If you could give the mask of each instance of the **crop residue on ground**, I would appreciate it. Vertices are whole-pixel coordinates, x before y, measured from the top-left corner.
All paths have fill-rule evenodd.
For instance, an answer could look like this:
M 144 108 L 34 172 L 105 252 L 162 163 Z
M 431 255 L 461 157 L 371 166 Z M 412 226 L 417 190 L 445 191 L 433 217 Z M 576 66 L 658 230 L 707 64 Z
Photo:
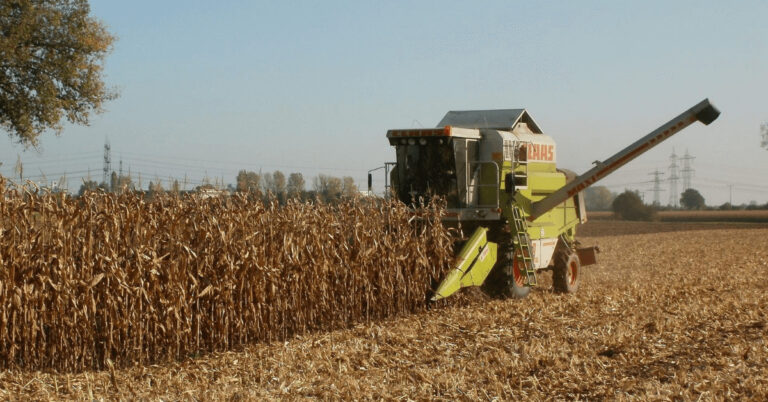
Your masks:
M 399 398 L 422 399 L 551 399 L 766 399 L 768 390 L 768 229 L 764 229 L 705 230 L 614 236 L 609 231 L 600 236 L 580 238 L 583 243 L 601 245 L 600 265 L 585 268 L 582 285 L 576 295 L 553 294 L 545 284 L 524 300 L 478 300 L 470 304 L 360 325 L 352 329 L 302 336 L 283 342 L 250 346 L 236 352 L 221 353 L 177 363 L 71 375 L 6 371 L 0 378 L 0 392 L 37 397 L 87 398 L 91 396 L 169 398 L 177 397 L 279 399 L 297 397 L 360 399 Z

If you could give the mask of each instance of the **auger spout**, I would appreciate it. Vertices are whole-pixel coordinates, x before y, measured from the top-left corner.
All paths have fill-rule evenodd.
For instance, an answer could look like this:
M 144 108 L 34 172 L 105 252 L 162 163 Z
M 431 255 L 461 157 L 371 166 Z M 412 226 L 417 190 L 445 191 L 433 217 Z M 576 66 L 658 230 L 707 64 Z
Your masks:
M 614 155 L 602 162 L 597 162 L 596 166 L 540 201 L 533 203 L 528 219 L 532 221 L 559 205 L 567 199 L 572 197 L 611 173 L 696 121 L 708 125 L 719 117 L 720 111 L 706 99 L 702 101 Z

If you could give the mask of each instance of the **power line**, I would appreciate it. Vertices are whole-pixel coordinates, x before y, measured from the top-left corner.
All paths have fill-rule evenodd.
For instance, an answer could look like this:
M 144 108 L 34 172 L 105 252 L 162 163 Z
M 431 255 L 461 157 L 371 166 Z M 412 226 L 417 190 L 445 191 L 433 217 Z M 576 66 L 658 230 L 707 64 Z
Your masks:
M 145 154 L 141 154 L 130 152 L 124 152 L 127 156 L 135 155 L 134 159 L 139 159 L 172 165 L 187 166 L 194 166 L 199 167 L 201 162 L 211 163 L 221 165 L 238 165 L 237 171 L 246 168 L 253 168 L 257 167 L 261 168 L 265 167 L 269 168 L 290 169 L 332 170 L 339 171 L 362 172 L 367 172 L 367 169 L 360 168 L 360 169 L 320 166 L 283 165 L 264 164 L 251 161 L 245 162 L 241 161 L 229 160 L 224 161 L 182 157 L 164 156 Z M 172 162 L 167 162 L 167 160 L 180 160 L 196 162 L 196 165 L 179 164 Z
M 48 158 L 41 160 L 29 160 L 23 161 L 24 164 L 33 166 L 42 165 L 58 164 L 67 162 L 89 160 L 93 160 L 99 157 L 103 152 L 97 152 L 87 156 L 77 156 L 54 158 Z

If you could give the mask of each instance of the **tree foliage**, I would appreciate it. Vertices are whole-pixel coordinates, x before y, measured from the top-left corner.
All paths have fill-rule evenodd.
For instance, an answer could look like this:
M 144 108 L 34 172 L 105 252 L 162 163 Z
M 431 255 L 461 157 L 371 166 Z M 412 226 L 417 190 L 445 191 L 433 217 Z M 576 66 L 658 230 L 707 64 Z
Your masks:
M 236 178 L 237 183 L 236 188 L 238 192 L 245 192 L 255 194 L 260 194 L 261 175 L 255 172 L 251 171 L 240 170 Z
M 301 173 L 291 173 L 288 178 L 287 185 L 287 194 L 289 198 L 294 198 L 301 197 L 305 190 L 305 181 Z
M 313 191 L 307 191 L 305 179 L 301 173 L 291 173 L 287 176 L 279 170 L 272 172 L 258 173 L 244 170 L 240 170 L 236 179 L 237 183 L 236 191 L 249 193 L 254 196 L 263 198 L 266 202 L 274 197 L 280 204 L 284 204 L 288 199 L 314 200 L 316 197 L 324 202 L 334 203 L 348 197 L 353 197 L 359 192 L 352 176 L 338 177 L 320 174 L 312 179 Z
M 273 190 L 274 188 L 273 176 L 271 172 L 268 172 L 264 173 L 260 173 L 261 181 L 261 188 L 263 189 L 264 193 L 272 192 L 274 194 Z
M 342 177 L 342 194 L 347 197 L 351 197 L 358 193 L 358 189 L 354 182 L 353 178 L 349 176 Z
M 286 180 L 285 176 L 280 170 L 273 172 L 272 177 L 272 189 L 270 189 L 274 194 L 278 196 L 279 199 L 283 200 L 285 196 L 286 190 Z
M 61 122 L 64 117 L 73 124 L 88 124 L 91 113 L 103 112 L 103 103 L 115 97 L 114 91 L 106 87 L 102 79 L 103 61 L 111 49 L 114 38 L 102 23 L 90 16 L 90 7 L 87 0 L 5 0 L 0 3 L 0 126 L 23 144 L 36 146 L 40 133 L 51 128 L 59 135 L 63 127 Z
M 340 178 L 322 174 L 319 174 L 314 180 L 314 189 L 319 196 L 326 202 L 333 202 L 339 199 L 343 194 L 343 183 Z
M 606 186 L 593 186 L 587 188 L 584 192 L 584 197 L 587 210 L 598 211 L 603 211 L 610 210 L 613 200 L 616 195 L 610 191 Z
M 656 212 L 652 207 L 645 205 L 639 195 L 635 192 L 628 190 L 620 194 L 613 200 L 612 207 L 615 214 L 622 219 L 639 221 L 648 221 L 656 219 Z
M 92 191 L 96 191 L 100 188 L 101 188 L 97 182 L 92 180 L 84 180 L 78 192 L 78 195 L 81 196 L 88 192 Z
M 166 191 L 163 185 L 161 180 L 157 179 L 155 182 L 151 181 L 149 183 L 147 195 L 150 197 L 152 197 L 158 194 L 164 193 Z
M 688 188 L 681 195 L 680 202 L 683 207 L 687 209 L 702 209 L 706 207 L 704 198 L 697 190 Z

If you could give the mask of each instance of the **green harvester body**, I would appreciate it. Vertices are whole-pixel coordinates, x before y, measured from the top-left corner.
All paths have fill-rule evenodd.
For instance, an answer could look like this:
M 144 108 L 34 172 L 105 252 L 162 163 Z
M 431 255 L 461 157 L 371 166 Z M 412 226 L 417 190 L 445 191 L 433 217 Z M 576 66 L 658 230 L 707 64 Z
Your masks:
M 387 193 L 406 203 L 415 205 L 436 195 L 445 198 L 448 207 L 443 223 L 457 229 L 461 234 L 472 233 L 461 246 L 453 268 L 434 291 L 433 301 L 444 298 L 464 287 L 482 286 L 489 292 L 510 297 L 524 298 L 537 282 L 535 273 L 552 269 L 555 290 L 568 293 L 577 290 L 581 266 L 596 263 L 596 247 L 579 248 L 575 238 L 577 224 L 586 222 L 587 216 L 581 191 L 697 120 L 707 125 L 718 117 L 719 111 L 706 99 L 602 162 L 596 160 L 595 167 L 580 176 L 557 167 L 557 149 L 554 140 L 543 132 L 525 109 L 454 111 L 448 113 L 435 128 L 388 130 L 387 138 L 396 151 L 397 161 L 384 166 L 393 166 Z

